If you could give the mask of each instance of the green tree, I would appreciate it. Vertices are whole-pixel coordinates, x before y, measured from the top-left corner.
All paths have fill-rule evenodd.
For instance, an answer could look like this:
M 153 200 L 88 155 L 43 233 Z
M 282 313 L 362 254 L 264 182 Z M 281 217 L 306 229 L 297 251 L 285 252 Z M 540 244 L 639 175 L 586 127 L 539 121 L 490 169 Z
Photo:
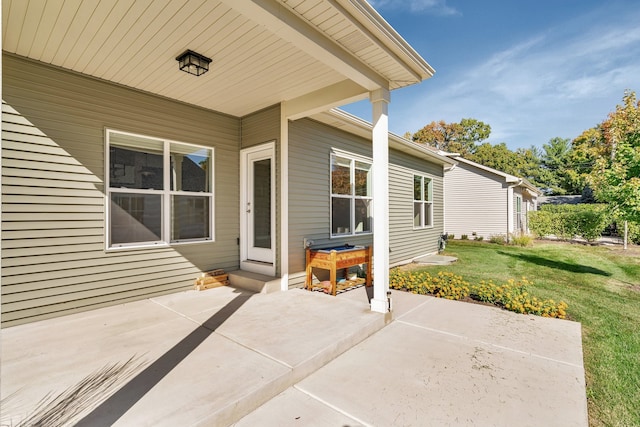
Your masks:
M 541 157 L 541 166 L 543 170 L 541 173 L 544 177 L 544 186 L 549 194 L 558 195 L 567 194 L 571 180 L 568 175 L 569 167 L 568 168 L 569 155 L 572 147 L 570 139 L 556 137 L 549 140 L 548 144 L 543 144 L 543 151 Z
M 491 131 L 490 125 L 476 119 L 470 118 L 463 118 L 460 122 L 461 131 L 456 142 L 465 147 L 473 147 L 477 144 L 489 138 Z
M 587 179 L 593 190 L 597 200 L 608 203 L 612 213 L 621 220 L 636 222 L 640 222 L 640 101 L 636 100 L 636 92 L 626 91 L 623 98 L 623 104 L 618 106 L 599 127 L 603 143 L 600 147 L 603 154 L 597 158 L 594 166 Z
M 412 139 L 414 141 L 427 144 L 444 151 L 458 153 L 466 157 L 474 152 L 478 144 L 489 137 L 491 130 L 489 125 L 476 119 L 468 118 L 464 118 L 458 123 L 447 123 L 443 120 L 431 122 L 413 134 Z

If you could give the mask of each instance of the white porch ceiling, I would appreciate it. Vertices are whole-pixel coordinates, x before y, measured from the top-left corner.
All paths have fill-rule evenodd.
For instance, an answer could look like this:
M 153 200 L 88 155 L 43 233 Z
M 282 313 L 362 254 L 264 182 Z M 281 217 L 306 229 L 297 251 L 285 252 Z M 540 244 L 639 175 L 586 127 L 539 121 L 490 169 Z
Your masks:
M 355 0 L 110 0 L 93 1 L 72 0 L 2 0 L 3 50 L 12 53 L 134 88 L 236 116 L 242 116 L 283 101 L 309 100 L 308 94 L 325 90 L 328 94 L 323 101 L 331 106 L 367 96 L 368 91 L 380 86 L 392 89 L 421 81 L 430 76 L 434 71 L 380 18 L 366 2 Z M 198 77 L 180 71 L 175 57 L 188 48 L 213 59 L 209 72 Z

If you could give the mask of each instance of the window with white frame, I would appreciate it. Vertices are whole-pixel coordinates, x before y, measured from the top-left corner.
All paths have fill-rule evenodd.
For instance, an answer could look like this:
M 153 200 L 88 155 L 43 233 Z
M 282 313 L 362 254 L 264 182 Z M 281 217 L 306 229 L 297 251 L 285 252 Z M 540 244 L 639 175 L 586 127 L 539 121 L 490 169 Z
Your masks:
M 372 185 L 371 162 L 363 159 L 352 157 L 348 155 L 331 153 L 331 236 L 338 236 L 371 233 L 372 229 L 372 202 L 373 198 Z
M 109 248 L 140 246 L 213 240 L 213 149 L 199 146 L 115 131 L 106 130 L 107 155 L 106 166 L 106 183 L 109 203 L 107 231 L 107 240 Z
M 414 228 L 421 228 L 433 226 L 433 184 L 431 179 L 427 177 L 419 175 L 414 175 L 413 178 L 413 200 L 414 209 L 413 222 Z

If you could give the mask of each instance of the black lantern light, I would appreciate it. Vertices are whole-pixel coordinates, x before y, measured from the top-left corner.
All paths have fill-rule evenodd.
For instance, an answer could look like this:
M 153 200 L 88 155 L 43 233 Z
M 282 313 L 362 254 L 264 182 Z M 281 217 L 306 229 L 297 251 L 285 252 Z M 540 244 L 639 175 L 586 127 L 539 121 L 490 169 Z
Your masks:
M 190 50 L 186 50 L 186 51 L 177 57 L 176 59 L 179 63 L 179 67 L 181 70 L 194 75 L 199 76 L 207 72 L 209 68 L 209 63 L 213 62 L 211 59 Z

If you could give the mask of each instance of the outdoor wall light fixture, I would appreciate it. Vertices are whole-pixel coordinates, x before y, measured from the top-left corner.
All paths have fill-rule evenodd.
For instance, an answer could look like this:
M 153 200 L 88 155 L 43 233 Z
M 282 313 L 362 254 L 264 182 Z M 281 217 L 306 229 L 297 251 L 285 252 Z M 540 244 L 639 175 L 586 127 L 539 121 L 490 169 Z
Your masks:
M 213 62 L 211 59 L 190 50 L 186 50 L 186 51 L 177 57 L 176 59 L 179 63 L 179 67 L 181 70 L 194 75 L 199 76 L 207 72 L 209 68 L 209 63 Z

